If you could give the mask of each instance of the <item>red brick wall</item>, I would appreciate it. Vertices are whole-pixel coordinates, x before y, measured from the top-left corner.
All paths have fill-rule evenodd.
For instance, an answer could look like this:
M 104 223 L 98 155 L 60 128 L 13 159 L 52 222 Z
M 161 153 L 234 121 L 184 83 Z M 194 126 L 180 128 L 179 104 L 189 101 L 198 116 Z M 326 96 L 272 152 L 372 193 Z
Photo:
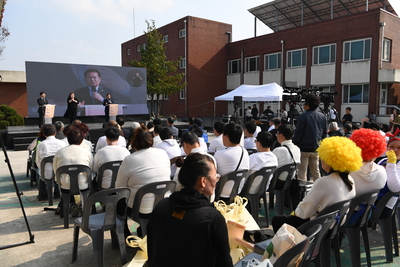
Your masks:
M 184 20 L 186 20 L 187 34 L 186 40 L 188 49 L 187 52 L 187 98 L 188 116 L 213 116 L 214 105 L 212 101 L 214 97 L 226 93 L 227 60 L 226 59 L 226 45 L 229 40 L 229 35 L 225 32 L 232 32 L 232 26 L 227 24 L 202 19 L 188 16 L 157 29 L 163 36 L 168 34 L 168 43 L 165 43 L 167 60 L 174 60 L 185 57 L 185 38 L 179 38 L 179 30 L 184 29 L 185 25 Z M 162 103 L 162 115 L 176 115 L 181 117 L 185 116 L 185 100 L 179 98 L 179 92 Z M 140 59 L 140 53 L 136 53 L 136 45 L 146 43 L 146 36 L 142 35 L 121 45 L 122 53 L 122 66 L 129 66 L 126 60 Z M 217 108 L 217 115 L 219 116 L 226 112 L 226 103 L 218 103 Z M 126 49 L 131 48 L 131 55 L 127 56 Z M 177 71 L 183 73 L 184 69 Z
M 2 95 L 1 103 L 0 104 L 4 104 L 9 106 L 15 108 L 18 113 L 19 114 L 24 117 L 28 117 L 28 106 L 27 101 L 26 84 L 24 83 L 13 83 L 1 82 L 0 85 L 0 95 Z

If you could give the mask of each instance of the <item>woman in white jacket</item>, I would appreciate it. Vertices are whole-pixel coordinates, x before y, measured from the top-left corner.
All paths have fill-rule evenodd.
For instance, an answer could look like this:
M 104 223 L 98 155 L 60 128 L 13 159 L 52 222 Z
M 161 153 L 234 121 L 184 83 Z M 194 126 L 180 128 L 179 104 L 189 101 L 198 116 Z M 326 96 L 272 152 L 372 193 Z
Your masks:
M 289 224 L 296 228 L 313 218 L 317 217 L 318 213 L 328 206 L 344 200 L 353 198 L 355 194 L 354 182 L 349 173 L 357 170 L 361 167 L 362 163 L 361 151 L 354 142 L 345 137 L 330 137 L 322 140 L 320 146 L 317 151 L 322 163 L 322 168 L 329 174 L 316 180 L 307 196 L 301 201 L 295 210 L 290 215 L 276 216 L 272 219 L 272 225 L 275 232 L 285 223 Z
M 352 136 L 350 138 L 357 146 L 361 148 L 362 152 L 363 164 L 361 168 L 357 171 L 350 173 L 351 176 L 355 182 L 356 196 L 358 196 L 376 189 L 380 189 L 384 187 L 387 179 L 386 171 L 384 167 L 376 164 L 374 160 L 381 155 L 386 151 L 386 142 L 385 137 L 381 135 L 379 131 L 374 131 L 370 129 L 363 128 L 353 132 Z

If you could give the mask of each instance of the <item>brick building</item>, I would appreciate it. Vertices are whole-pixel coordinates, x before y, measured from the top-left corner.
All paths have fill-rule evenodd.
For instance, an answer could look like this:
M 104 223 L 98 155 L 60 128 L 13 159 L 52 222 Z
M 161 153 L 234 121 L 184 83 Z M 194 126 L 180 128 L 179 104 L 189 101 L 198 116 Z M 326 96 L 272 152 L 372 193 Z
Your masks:
M 275 82 L 284 86 L 289 82 L 296 82 L 302 88 L 322 87 L 325 92 L 337 92 L 334 101 L 337 109 L 341 115 L 347 106 L 352 106 L 354 121 L 359 121 L 372 111 L 380 115 L 390 114 L 391 110 L 378 105 L 397 105 L 400 101 L 400 19 L 391 6 L 388 0 L 350 1 L 310 1 L 292 0 L 290 4 L 283 0 L 278 0 L 248 10 L 276 32 L 236 42 L 230 42 L 231 25 L 192 17 L 186 17 L 158 29 L 167 41 L 167 58 L 172 59 L 182 58 L 181 71 L 186 71 L 187 90 L 179 95 L 174 95 L 163 101 L 162 114 L 175 114 L 179 116 L 212 116 L 213 105 L 210 101 L 215 97 L 244 84 L 260 85 Z M 140 58 L 139 48 L 147 41 L 144 35 L 122 44 L 122 65 L 127 66 L 127 61 Z M 226 104 L 217 103 L 217 116 L 231 112 Z M 381 121 L 386 121 L 387 117 L 381 117 Z M 260 110 L 264 108 L 261 103 Z
M 185 72 L 186 76 L 187 88 L 163 101 L 161 109 L 163 114 L 172 114 L 180 117 L 197 116 L 205 117 L 209 116 L 213 116 L 214 105 L 213 98 L 226 92 L 227 63 L 227 44 L 229 43 L 232 26 L 227 24 L 189 16 L 178 20 L 158 29 L 163 36 L 166 49 L 166 55 L 169 60 L 175 60 L 181 58 L 179 72 Z M 143 35 L 122 44 L 122 66 L 130 66 L 127 62 L 134 59 L 140 60 L 140 51 L 145 45 L 147 39 L 146 35 Z M 222 112 L 226 109 L 226 105 L 219 105 L 218 112 Z

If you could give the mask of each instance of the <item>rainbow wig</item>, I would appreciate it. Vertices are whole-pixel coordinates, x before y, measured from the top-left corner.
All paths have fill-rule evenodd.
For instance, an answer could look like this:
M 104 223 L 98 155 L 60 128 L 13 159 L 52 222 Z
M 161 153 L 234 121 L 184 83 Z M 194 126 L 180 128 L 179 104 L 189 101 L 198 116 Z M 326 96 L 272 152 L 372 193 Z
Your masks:
M 367 161 L 378 157 L 383 154 L 386 150 L 386 141 L 384 136 L 382 136 L 380 132 L 365 128 L 363 128 L 354 131 L 350 138 L 362 151 L 362 156 L 363 160 Z
M 328 165 L 335 171 L 342 172 L 347 172 L 347 173 L 359 170 L 361 168 L 362 164 L 361 149 L 352 141 L 346 137 L 342 137 L 334 136 L 322 140 L 320 146 L 317 150 L 319 157 Z

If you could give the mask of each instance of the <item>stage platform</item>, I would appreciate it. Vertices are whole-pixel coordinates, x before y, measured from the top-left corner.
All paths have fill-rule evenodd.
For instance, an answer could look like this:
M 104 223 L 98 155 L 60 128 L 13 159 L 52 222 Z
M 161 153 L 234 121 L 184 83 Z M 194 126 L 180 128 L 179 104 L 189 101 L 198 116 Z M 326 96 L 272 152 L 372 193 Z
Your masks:
M 12 149 L 16 151 L 26 150 L 30 143 L 38 136 L 39 132 L 39 127 L 36 125 L 28 125 L 24 126 L 10 126 L 5 130 L 1 132 L 4 141 L 8 149 Z M 104 136 L 104 122 L 97 122 L 93 123 L 86 123 L 90 129 L 89 132 L 90 141 L 94 144 L 96 144 L 99 137 Z M 175 122 L 174 124 L 180 131 L 184 130 L 188 128 L 187 122 Z M 124 128 L 131 128 L 133 121 L 125 121 Z M 137 122 L 146 124 L 150 121 L 138 121 Z M 163 120 L 163 125 L 166 126 L 166 122 L 167 121 Z

